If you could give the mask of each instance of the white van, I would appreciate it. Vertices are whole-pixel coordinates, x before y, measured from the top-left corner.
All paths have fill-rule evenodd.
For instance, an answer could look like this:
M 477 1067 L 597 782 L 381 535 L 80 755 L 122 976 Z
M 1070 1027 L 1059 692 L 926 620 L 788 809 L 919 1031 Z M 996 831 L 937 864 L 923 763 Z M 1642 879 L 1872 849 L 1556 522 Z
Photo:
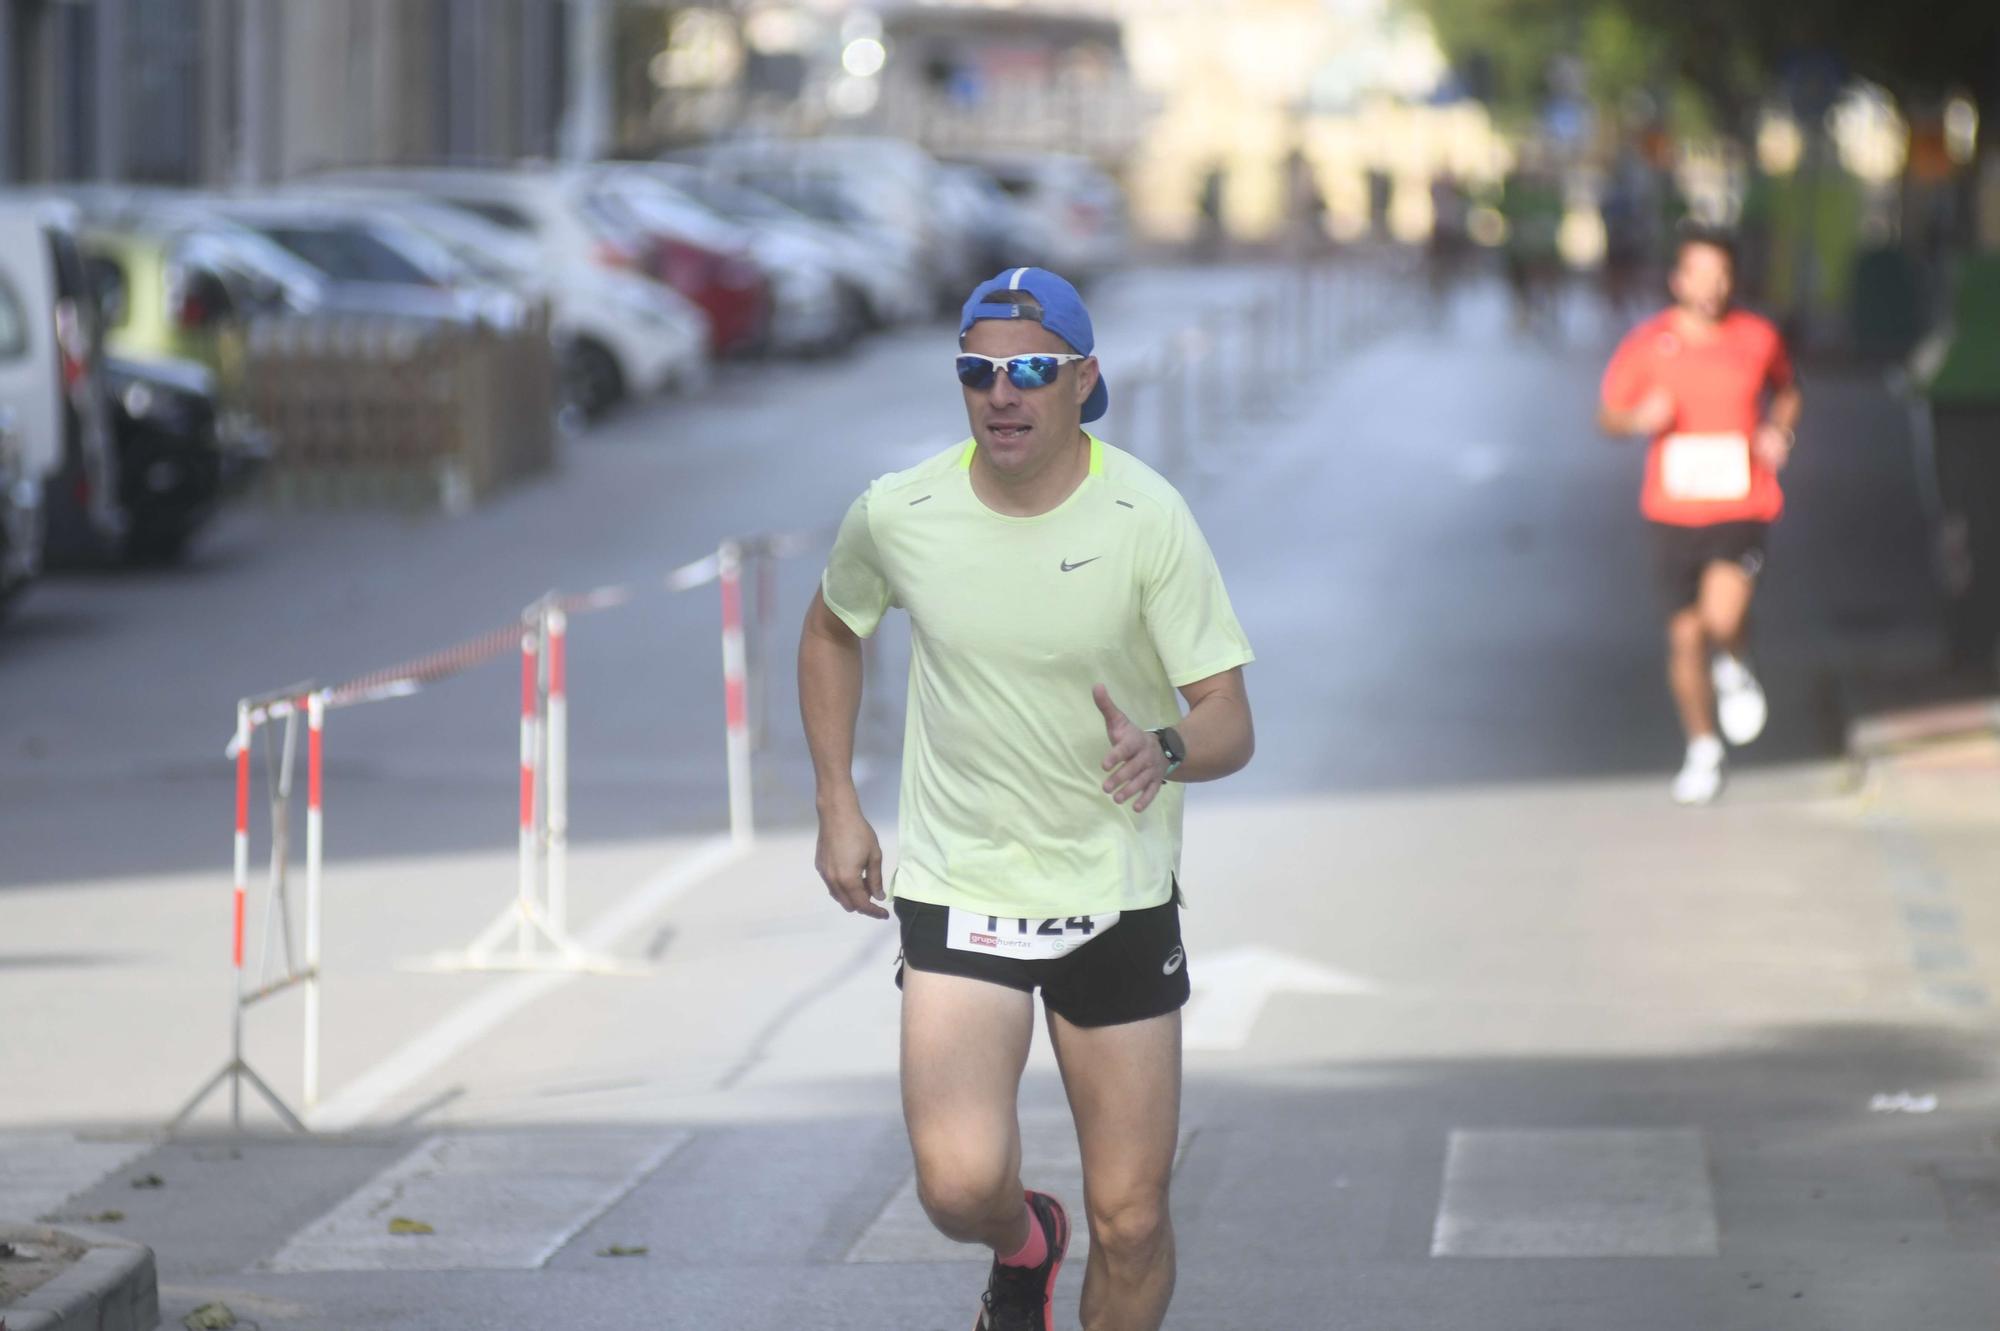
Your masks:
M 0 484 L 0 541 L 0 598 L 9 595 L 38 571 L 45 555 L 87 561 L 114 547 L 123 534 L 125 515 L 119 501 L 108 408 L 98 374 L 97 315 L 76 241 L 74 210 L 46 199 L 0 197 Z

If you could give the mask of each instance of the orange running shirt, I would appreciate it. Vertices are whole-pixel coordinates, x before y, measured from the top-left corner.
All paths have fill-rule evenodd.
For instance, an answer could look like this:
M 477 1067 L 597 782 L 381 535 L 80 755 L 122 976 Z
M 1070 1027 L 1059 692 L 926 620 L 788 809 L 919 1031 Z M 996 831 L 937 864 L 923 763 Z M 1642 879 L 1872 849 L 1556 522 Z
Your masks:
M 1677 417 L 1669 434 L 1753 434 L 1762 420 L 1765 394 L 1791 385 L 1794 372 L 1780 336 L 1772 324 L 1755 314 L 1732 309 L 1717 327 L 1712 340 L 1691 343 L 1675 329 L 1671 309 L 1649 319 L 1631 331 L 1620 344 L 1605 371 L 1600 392 L 1604 405 L 1615 411 L 1632 411 L 1654 387 L 1665 387 L 1677 405 Z M 1667 433 L 1650 440 L 1640 510 L 1649 520 L 1680 526 L 1702 526 L 1741 521 L 1775 522 L 1784 507 L 1777 476 L 1751 454 L 1748 492 L 1736 498 L 1690 500 L 1669 494 L 1661 474 Z

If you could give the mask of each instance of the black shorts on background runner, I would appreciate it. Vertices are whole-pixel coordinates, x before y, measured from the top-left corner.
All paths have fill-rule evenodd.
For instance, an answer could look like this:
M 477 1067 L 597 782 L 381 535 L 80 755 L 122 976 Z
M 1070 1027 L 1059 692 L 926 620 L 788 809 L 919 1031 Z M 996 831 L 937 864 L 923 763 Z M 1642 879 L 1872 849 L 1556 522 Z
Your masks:
M 1102 1027 L 1148 1019 L 1178 1010 L 1189 1001 L 1190 983 L 1179 923 L 1179 893 L 1156 908 L 1122 912 L 1116 923 L 1061 957 L 1028 961 L 950 948 L 947 944 L 947 907 L 898 897 L 893 904 L 901 926 L 902 950 L 895 973 L 900 989 L 905 965 L 924 972 L 956 975 L 997 984 L 1030 993 L 1040 988 L 1046 1007 L 1078 1027 Z
M 1707 566 L 1716 562 L 1735 564 L 1754 580 L 1764 568 L 1770 523 L 1743 521 L 1702 526 L 1688 526 L 1651 522 L 1655 537 L 1658 584 L 1667 609 L 1675 613 L 1697 603 L 1701 582 Z

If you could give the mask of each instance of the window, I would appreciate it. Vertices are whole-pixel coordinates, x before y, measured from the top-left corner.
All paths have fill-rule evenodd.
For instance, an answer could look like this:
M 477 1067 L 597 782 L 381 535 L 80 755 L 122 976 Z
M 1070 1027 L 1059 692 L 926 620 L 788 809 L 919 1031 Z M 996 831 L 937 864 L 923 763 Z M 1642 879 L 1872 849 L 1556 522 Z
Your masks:
M 472 214 L 496 225 L 515 231 L 531 233 L 534 229 L 533 222 L 525 212 L 511 205 L 487 200 L 453 197 L 442 200 L 449 205 Z
M 29 326 L 21 305 L 12 287 L 0 278 L 0 361 L 11 361 L 23 358 L 28 352 Z
M 428 275 L 375 236 L 359 229 L 275 225 L 263 229 L 274 241 L 338 281 L 383 283 L 403 285 L 431 285 Z
M 129 320 L 128 279 L 124 269 L 115 258 L 104 254 L 90 254 L 85 257 L 85 266 L 91 288 L 97 300 L 101 315 L 107 327 L 123 328 Z

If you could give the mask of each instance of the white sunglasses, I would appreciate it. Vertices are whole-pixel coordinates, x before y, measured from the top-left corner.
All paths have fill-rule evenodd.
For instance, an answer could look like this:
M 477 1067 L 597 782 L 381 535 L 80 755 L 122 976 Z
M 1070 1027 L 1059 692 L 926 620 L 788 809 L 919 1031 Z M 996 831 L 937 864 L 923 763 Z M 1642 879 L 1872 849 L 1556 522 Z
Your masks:
M 988 356 L 975 353 L 959 353 L 956 358 L 956 374 L 962 385 L 981 391 L 993 383 L 997 374 L 1004 370 L 1010 382 L 1017 388 L 1025 390 L 1047 387 L 1055 381 L 1063 364 L 1090 359 L 1087 355 L 1072 353 L 1022 355 L 1006 358 Z

